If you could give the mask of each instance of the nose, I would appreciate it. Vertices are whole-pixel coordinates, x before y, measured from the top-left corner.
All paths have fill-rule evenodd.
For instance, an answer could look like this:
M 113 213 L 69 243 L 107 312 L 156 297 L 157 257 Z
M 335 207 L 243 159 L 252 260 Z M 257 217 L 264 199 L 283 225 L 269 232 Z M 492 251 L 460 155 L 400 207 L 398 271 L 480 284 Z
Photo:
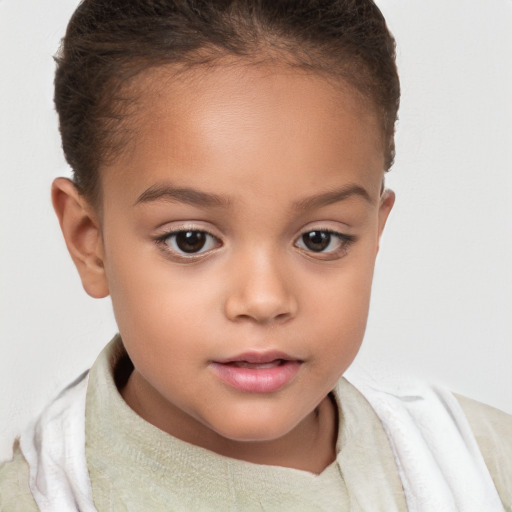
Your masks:
M 251 320 L 260 324 L 267 324 L 277 322 L 283 322 L 292 318 L 297 314 L 298 305 L 297 298 L 292 289 L 291 273 L 287 272 L 284 263 L 271 254 L 262 251 L 258 254 L 254 254 L 249 258 L 241 258 L 241 262 L 230 269 L 230 276 L 229 291 L 225 303 L 225 315 L 232 321 Z

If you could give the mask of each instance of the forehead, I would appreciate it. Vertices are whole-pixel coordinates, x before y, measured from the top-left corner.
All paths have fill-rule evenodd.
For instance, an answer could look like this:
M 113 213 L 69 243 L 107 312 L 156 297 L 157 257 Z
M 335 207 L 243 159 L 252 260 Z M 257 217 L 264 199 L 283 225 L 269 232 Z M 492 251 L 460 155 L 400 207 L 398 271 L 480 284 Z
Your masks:
M 213 67 L 199 67 L 177 72 L 175 67 L 160 67 L 148 72 L 134 85 L 137 96 L 135 113 L 128 117 L 127 123 L 132 136 L 127 150 L 102 171 L 103 188 L 106 193 L 119 190 L 133 198 L 139 195 L 141 190 L 159 182 L 171 180 L 175 186 L 188 186 L 198 181 L 202 186 L 218 188 L 219 181 L 223 181 L 224 193 L 236 192 L 238 187 L 250 187 L 255 192 L 264 193 L 266 175 L 272 174 L 272 187 L 294 187 L 293 176 L 302 187 L 307 184 L 318 186 L 318 180 L 345 175 L 347 180 L 357 180 L 371 188 L 379 189 L 384 165 L 383 141 L 379 123 L 371 104 L 345 83 L 286 65 L 274 64 L 251 65 L 229 62 Z

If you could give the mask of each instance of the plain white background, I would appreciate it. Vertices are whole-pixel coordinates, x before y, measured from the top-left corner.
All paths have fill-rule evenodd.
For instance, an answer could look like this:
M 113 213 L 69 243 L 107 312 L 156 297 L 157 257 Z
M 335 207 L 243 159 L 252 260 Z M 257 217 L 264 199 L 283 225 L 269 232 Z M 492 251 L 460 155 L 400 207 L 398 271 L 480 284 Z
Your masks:
M 367 336 L 355 364 L 415 374 L 512 413 L 512 30 L 512 2 L 508 0 L 379 0 L 380 5 L 397 40 L 403 95 L 397 137 L 397 159 L 386 183 L 397 192 L 397 202 L 387 227 L 378 261 Z M 58 391 L 89 366 L 116 331 L 109 300 L 91 300 L 83 291 L 63 242 L 50 203 L 50 183 L 55 176 L 70 174 L 61 152 L 56 119 L 52 103 L 53 57 L 77 0 L 0 0 L 0 461 L 10 456 L 13 437 Z

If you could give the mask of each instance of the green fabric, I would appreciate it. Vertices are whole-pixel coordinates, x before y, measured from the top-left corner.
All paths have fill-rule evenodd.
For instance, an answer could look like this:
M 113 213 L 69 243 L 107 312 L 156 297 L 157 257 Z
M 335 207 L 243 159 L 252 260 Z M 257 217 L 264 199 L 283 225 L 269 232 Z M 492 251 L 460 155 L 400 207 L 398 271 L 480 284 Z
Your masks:
M 336 461 L 318 475 L 294 469 L 254 464 L 223 457 L 172 437 L 146 422 L 132 411 L 122 399 L 114 382 L 113 367 L 122 368 L 125 355 L 120 339 L 116 338 L 102 352 L 91 370 L 86 409 L 86 453 L 96 507 L 100 511 L 218 510 L 223 512 L 233 510 L 356 511 L 406 511 L 406 503 L 390 447 L 379 420 L 362 395 L 343 378 L 334 392 L 340 417 Z M 507 512 L 512 512 L 512 417 L 498 410 L 466 398 L 457 397 L 468 418 Z M 15 444 L 13 460 L 0 467 L 0 512 L 30 512 L 38 510 L 28 489 L 28 465 Z
M 17 441 L 13 448 L 13 460 L 0 466 L 0 512 L 36 512 L 39 510 L 33 498 L 28 485 L 29 477 L 29 468 L 27 463 L 20 451 Z
M 507 512 L 512 512 L 512 417 L 502 411 L 462 396 L 455 395 L 464 411 L 476 438 L 486 464 Z

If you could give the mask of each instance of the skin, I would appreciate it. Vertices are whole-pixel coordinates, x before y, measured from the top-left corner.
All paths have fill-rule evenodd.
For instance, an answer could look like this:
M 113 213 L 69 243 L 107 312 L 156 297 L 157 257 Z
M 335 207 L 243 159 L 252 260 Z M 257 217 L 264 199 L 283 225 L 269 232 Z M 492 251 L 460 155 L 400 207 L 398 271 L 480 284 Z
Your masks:
M 384 158 L 381 134 L 375 112 L 352 89 L 331 83 L 321 76 L 274 64 L 222 66 L 210 71 L 207 81 L 200 69 L 188 71 L 185 79 L 173 81 L 165 67 L 145 76 L 147 93 L 141 97 L 136 133 L 129 150 L 101 171 L 102 211 L 92 208 L 67 179 L 59 178 L 53 183 L 53 201 L 70 252 L 87 292 L 94 297 L 111 296 L 120 334 L 135 368 L 121 394 L 127 403 L 143 418 L 176 437 L 227 456 L 258 463 L 284 466 L 319 473 L 335 458 L 336 412 L 328 395 L 356 355 L 362 341 L 367 318 L 373 272 L 381 234 L 395 198 L 391 191 L 382 191 Z M 301 362 L 297 373 L 282 389 L 266 393 L 243 392 L 223 382 L 211 367 L 213 362 L 251 351 L 260 353 L 276 349 Z M 174 233 L 181 230 L 209 232 L 206 245 L 200 253 L 180 254 Z M 304 244 L 303 233 L 335 231 L 326 250 L 312 250 Z M 204 202 L 198 193 L 174 193 L 183 188 L 215 195 L 215 201 Z

